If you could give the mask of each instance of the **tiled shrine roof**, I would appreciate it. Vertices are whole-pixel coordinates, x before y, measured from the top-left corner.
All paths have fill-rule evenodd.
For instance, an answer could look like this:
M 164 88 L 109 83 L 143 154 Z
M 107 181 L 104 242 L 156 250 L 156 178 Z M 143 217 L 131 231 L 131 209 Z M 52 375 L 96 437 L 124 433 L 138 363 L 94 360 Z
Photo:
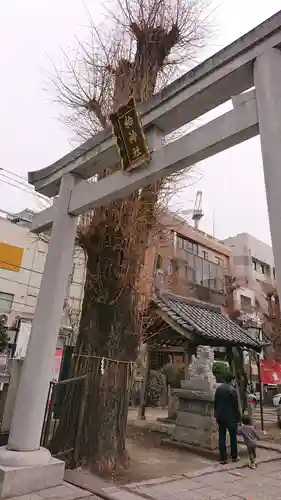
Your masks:
M 202 343 L 219 346 L 233 346 L 237 345 L 256 350 L 260 350 L 263 345 L 259 341 L 255 339 L 244 329 L 228 317 L 222 313 L 221 307 L 193 299 L 183 297 L 168 293 L 159 292 L 153 297 L 151 305 L 156 314 L 162 314 L 162 318 L 167 318 L 171 328 L 178 327 L 181 334 L 185 339 L 183 340 L 192 339 L 193 335 L 198 340 L 202 341 Z M 146 341 L 149 341 L 149 335 L 146 335 Z M 161 331 L 159 335 L 161 338 Z

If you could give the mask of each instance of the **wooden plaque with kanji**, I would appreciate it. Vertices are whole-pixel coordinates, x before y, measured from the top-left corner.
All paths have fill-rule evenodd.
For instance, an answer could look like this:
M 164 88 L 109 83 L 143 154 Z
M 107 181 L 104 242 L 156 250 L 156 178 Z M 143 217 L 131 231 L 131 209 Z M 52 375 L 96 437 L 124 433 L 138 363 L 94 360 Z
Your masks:
M 132 97 L 127 104 L 119 108 L 116 113 L 110 114 L 110 119 L 113 127 L 113 131 L 116 141 L 119 155 L 121 160 L 123 170 L 130 170 L 149 160 L 150 158 L 150 154 L 148 146 L 141 122 L 136 107 L 134 99 Z

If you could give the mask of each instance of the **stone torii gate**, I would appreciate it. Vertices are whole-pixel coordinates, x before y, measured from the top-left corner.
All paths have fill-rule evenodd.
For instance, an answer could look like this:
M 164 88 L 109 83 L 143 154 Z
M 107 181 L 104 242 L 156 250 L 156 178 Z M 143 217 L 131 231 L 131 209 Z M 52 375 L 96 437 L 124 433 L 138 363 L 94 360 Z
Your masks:
M 15 406 L 8 445 L 0 449 L 0 498 L 31 492 L 61 483 L 63 475 L 63 463 L 51 458 L 48 451 L 39 447 L 44 411 L 52 369 L 66 288 L 71 270 L 73 249 L 76 231 L 77 216 L 87 210 L 127 196 L 131 192 L 174 172 L 218 153 L 260 133 L 269 216 L 279 295 L 281 293 L 281 51 L 281 11 L 253 30 L 184 75 L 139 108 L 152 154 L 151 162 L 130 172 L 119 171 L 92 185 L 86 180 L 119 161 L 110 130 L 100 133 L 50 167 L 29 174 L 29 182 L 35 186 L 36 191 L 51 197 L 59 195 L 53 206 L 35 216 L 32 231 L 37 232 L 53 227 L 29 343 Z M 223 103 L 232 98 L 233 109 L 175 141 L 163 147 L 163 137 Z

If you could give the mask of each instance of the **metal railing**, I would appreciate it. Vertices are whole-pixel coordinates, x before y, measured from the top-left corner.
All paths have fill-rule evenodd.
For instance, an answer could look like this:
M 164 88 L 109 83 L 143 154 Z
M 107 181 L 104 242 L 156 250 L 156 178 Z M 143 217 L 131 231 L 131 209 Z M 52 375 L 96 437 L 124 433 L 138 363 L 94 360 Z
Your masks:
M 71 466 L 75 467 L 78 461 L 79 453 L 79 447 L 86 403 L 87 391 L 87 375 L 76 377 L 56 382 L 51 382 L 49 388 L 44 417 L 44 421 L 42 431 L 40 445 L 49 449 L 54 457 L 65 459 Z M 61 442 L 59 449 L 53 453 L 53 441 L 60 423 L 62 412 L 66 411 L 71 412 L 72 416 L 72 420 L 71 425 L 73 429 L 73 437 L 72 442 L 65 445 Z

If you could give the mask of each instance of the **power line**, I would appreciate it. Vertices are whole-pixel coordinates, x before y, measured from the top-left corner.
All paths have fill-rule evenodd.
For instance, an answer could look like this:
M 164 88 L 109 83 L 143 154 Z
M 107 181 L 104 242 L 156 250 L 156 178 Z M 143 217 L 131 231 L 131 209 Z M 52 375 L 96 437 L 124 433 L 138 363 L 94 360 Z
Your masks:
M 33 191 L 33 188 L 31 186 L 30 187 L 26 181 L 19 180 L 3 173 L 3 170 L 0 166 L 0 175 L 6 179 L 7 179 L 15 183 L 20 185 L 20 186 L 25 188 L 31 191 Z
M 20 305 L 24 307 L 29 307 L 34 308 L 37 306 L 35 305 L 30 305 L 25 303 L 27 302 L 22 302 L 11 300 L 6 298 L 2 298 L 0 295 L 0 312 L 1 310 L 1 302 L 5 302 L 12 303 L 11 305 L 15 304 Z M 11 311 L 9 309 L 9 311 L 5 310 L 7 314 Z
M 8 281 L 8 282 L 22 285 L 28 288 L 33 288 L 39 290 L 40 288 L 41 287 L 30 285 L 29 285 L 26 283 L 14 280 L 12 280 L 6 277 L 2 277 L 0 274 L 0 281 L 3 280 Z M 0 267 L 0 269 L 4 269 L 2 268 Z M 0 299 L 1 301 L 1 296 Z
M 15 267 L 15 268 L 26 271 L 33 272 L 36 274 L 42 275 L 43 273 L 42 271 L 38 271 L 34 269 L 24 267 L 24 266 L 19 265 L 15 265 L 10 262 L 5 261 L 1 260 L 0 259 L 0 264 L 4 264 Z M 9 271 L 12 269 L 6 269 L 2 267 L 2 268 L 0 266 L 0 269 L 4 269 L 5 270 Z
M 26 189 L 21 185 L 16 185 L 11 182 L 6 181 L 8 180 L 3 179 L 4 175 L 0 173 L 0 181 L 1 181 L 6 184 L 16 188 L 22 191 L 23 192 L 37 196 L 37 192 L 36 194 L 34 191 Z M 14 182 L 18 182 L 13 180 L 7 177 L 10 180 Z
M 1 267 L 1 264 L 4 264 L 15 267 L 18 269 L 26 271 L 37 274 L 41 276 L 43 275 L 44 271 L 40 271 L 30 268 L 25 267 L 20 265 L 14 265 L 10 262 L 0 260 L 0 270 L 2 269 L 7 271 L 11 271 L 11 269 L 6 269 L 3 267 Z M 71 281 L 71 284 L 79 285 L 80 286 L 84 286 L 84 282 L 81 282 Z M 17 283 L 19 284 L 23 284 L 26 286 L 28 285 L 20 282 L 19 283 L 13 280 L 9 280 L 8 278 L 4 278 L 11 282 Z M 1 275 L 0 274 L 0 279 L 5 279 L 1 277 Z
M 23 318 L 25 318 L 25 314 L 31 315 L 29 319 L 32 319 L 34 311 L 24 311 L 20 309 L 11 308 L 8 312 L 0 309 L 0 314 L 4 314 L 7 315 L 12 313 L 16 313 L 19 317 L 21 314 Z M 8 329 L 10 328 L 9 326 Z
M 40 193 L 36 193 L 34 187 L 30 185 L 27 179 L 21 176 L 6 169 L 2 167 L 2 169 L 0 166 L 0 171 L 4 171 L 10 175 L 12 175 L 19 178 L 21 180 L 23 180 L 27 188 L 31 190 L 35 195 L 40 197 L 47 201 L 50 201 L 50 198 L 46 197 L 48 196 L 43 195 Z M 8 176 L 5 176 L 13 181 L 22 184 L 19 180 L 18 182 L 17 179 L 14 179 Z M 3 176 L 5 175 L 3 174 L 2 174 Z
M 19 181 L 8 176 L 7 176 L 1 172 L 1 166 L 0 168 L 0 179 L 2 182 L 7 184 L 29 194 L 31 194 L 37 197 L 41 198 L 45 201 L 51 202 L 50 201 L 50 199 L 39 193 L 35 192 L 32 188 L 27 185 L 24 185 Z M 13 184 L 13 183 L 17 183 L 18 184 Z
M 28 182 L 27 178 L 24 177 L 19 175 L 19 174 L 16 173 L 2 167 L 0 167 L 0 170 L 4 171 L 10 174 L 23 180 L 27 183 L 28 183 Z

